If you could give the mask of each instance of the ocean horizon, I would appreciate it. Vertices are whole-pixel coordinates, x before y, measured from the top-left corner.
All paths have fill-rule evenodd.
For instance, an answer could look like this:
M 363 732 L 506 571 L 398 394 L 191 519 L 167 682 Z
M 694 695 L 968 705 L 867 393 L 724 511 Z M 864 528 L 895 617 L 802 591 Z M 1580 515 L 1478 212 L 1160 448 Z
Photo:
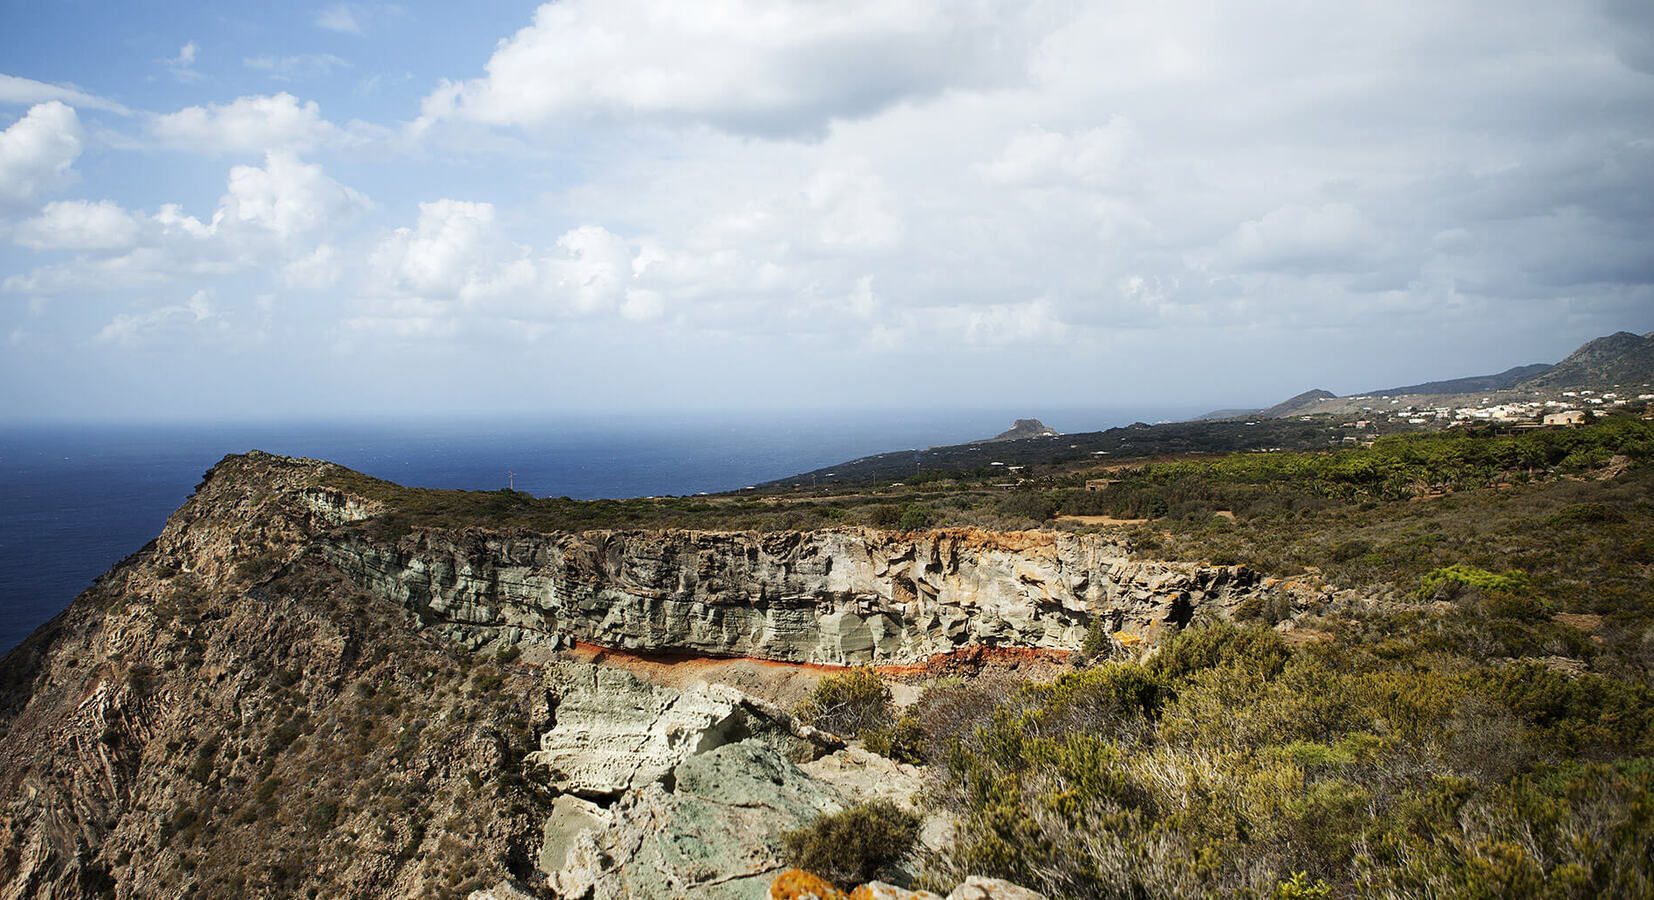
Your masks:
M 493 490 L 511 485 L 535 495 L 586 499 L 710 493 L 732 490 L 879 452 L 953 444 L 990 437 L 1031 414 L 1060 431 L 1079 432 L 1198 414 L 1199 409 L 1145 408 L 1051 410 L 901 410 L 755 413 L 574 414 L 536 420 L 502 416 L 470 421 L 335 421 L 268 423 L 48 423 L 0 426 L 0 654 L 8 651 L 66 606 L 100 574 L 153 539 L 211 466 L 227 455 L 256 449 L 284 455 L 325 459 L 377 477 L 417 487 Z

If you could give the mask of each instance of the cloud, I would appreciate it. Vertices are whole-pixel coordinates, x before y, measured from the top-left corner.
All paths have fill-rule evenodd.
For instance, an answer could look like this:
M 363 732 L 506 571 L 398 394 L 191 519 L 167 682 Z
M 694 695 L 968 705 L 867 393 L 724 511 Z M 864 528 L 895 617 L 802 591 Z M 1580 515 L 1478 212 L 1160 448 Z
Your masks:
M 357 18 L 356 4 L 338 4 L 318 12 L 314 20 L 315 25 L 324 29 L 342 33 L 355 34 L 363 34 L 363 29 Z
M 237 166 L 230 170 L 227 192 L 223 198 L 214 224 L 225 228 L 252 227 L 268 232 L 285 242 L 305 239 L 325 232 L 332 223 L 369 209 L 372 205 L 362 194 L 335 181 L 324 174 L 321 165 L 303 163 L 289 151 L 273 151 L 267 154 L 265 167 Z
M 1122 181 L 1133 154 L 1137 149 L 1135 132 L 1128 121 L 1116 115 L 1103 126 L 1068 134 L 1036 128 L 1013 137 L 996 160 L 977 167 L 984 179 L 995 184 L 1023 187 L 1060 187 L 1080 185 L 1098 187 Z
M 345 131 L 322 117 L 315 101 L 301 102 L 293 95 L 283 92 L 273 95 L 239 97 L 230 103 L 188 107 L 176 112 L 159 116 L 150 123 L 150 130 L 160 140 L 175 147 L 211 152 L 261 152 L 272 149 L 302 150 L 348 140 Z
M 418 336 L 465 368 L 512 367 L 551 379 L 569 371 L 649 371 L 666 347 L 710 348 L 720 372 L 757 373 L 778 403 L 818 382 L 823 362 L 841 354 L 851 372 L 819 396 L 852 405 L 887 383 L 925 384 L 995 403 L 1043 388 L 1072 403 L 1091 401 L 1072 371 L 1123 392 L 1207 396 L 1213 388 L 1289 396 L 1326 367 L 1403 367 L 1397 348 L 1476 369 L 1549 356 L 1541 342 L 1632 327 L 1654 307 L 1654 191 L 1654 81 L 1643 72 L 1649 16 L 1635 0 L 1590 4 L 1453 0 L 1421 10 L 1373 0 L 1318 6 L 1271 0 L 1239 6 L 1187 0 L 1076 4 L 1067 0 L 778 4 L 731 0 L 686 7 L 657 0 L 562 0 L 473 58 L 473 77 L 428 93 L 423 110 L 424 144 L 375 158 L 378 211 L 297 160 L 376 137 L 288 94 L 200 104 L 156 120 L 151 142 L 264 160 L 227 180 L 222 200 L 169 208 L 111 193 L 116 209 L 31 187 L 2 230 L 7 237 L 58 256 L 7 270 L 9 291 L 104 290 L 234 276 L 238 293 L 318 291 L 277 308 L 317 334 Z M 497 349 L 502 334 L 543 340 L 545 353 L 519 357 Z M 99 177 L 140 190 L 113 153 L 98 153 Z M 371 33 L 381 12 L 365 3 L 342 11 Z M 276 56 L 241 75 L 303 71 Z M 382 358 L 388 381 L 417 372 Z M 66 299 L 32 333 L 78 306 Z M 1167 370 L 1165 347 L 1191 364 Z
M 820 137 L 833 120 L 862 118 L 900 102 L 934 96 L 950 88 L 995 85 L 1018 75 L 1026 39 L 1020 5 L 987 3 L 959 5 L 927 0 L 894 3 L 877 0 L 814 4 L 777 4 L 754 0 L 688 5 L 662 0 L 565 0 L 540 6 L 532 24 L 502 43 L 488 62 L 486 78 L 445 83 L 424 100 L 422 121 L 427 125 L 447 118 L 528 127 L 599 120 L 709 126 L 734 133 L 771 136 Z
M 339 3 L 319 11 L 313 21 L 317 27 L 344 34 L 362 35 L 367 31 L 366 26 L 370 20 L 399 15 L 404 11 L 402 5 L 391 3 Z
M 640 256 L 625 239 L 601 227 L 586 224 L 563 233 L 544 253 L 511 240 L 497 220 L 494 206 L 488 203 L 443 199 L 422 203 L 416 226 L 397 229 L 379 241 L 372 251 L 361 289 L 365 309 L 351 323 L 359 329 L 383 330 L 401 337 L 451 335 L 467 324 L 491 319 L 530 323 L 613 314 L 637 321 L 661 317 L 667 304 L 662 295 L 639 282 Z
M 52 84 L 15 76 L 0 74 L 0 103 L 32 105 L 48 101 L 58 101 L 74 107 L 96 109 L 128 116 L 131 111 L 117 102 L 88 93 L 71 84 Z
M 342 273 L 343 265 L 340 252 L 333 246 L 325 243 L 318 246 L 308 255 L 293 260 L 282 267 L 282 280 L 288 287 L 316 291 L 324 290 L 337 283 Z
M 117 249 L 134 246 L 143 227 L 139 219 L 111 201 L 70 200 L 47 203 L 40 215 L 19 225 L 14 235 L 15 242 L 36 250 L 100 250 Z
M 250 69 L 267 73 L 273 79 L 280 81 L 291 81 L 330 76 L 335 70 L 352 67 L 348 61 L 333 54 L 316 53 L 291 56 L 262 55 L 243 59 L 243 65 Z
M 82 148 L 82 129 L 74 109 L 56 100 L 35 105 L 20 119 L 0 133 L 0 209 L 21 207 L 38 194 L 70 180 L 73 174 L 72 167 Z
M 327 266 L 333 263 L 332 250 L 323 250 L 330 235 L 372 206 L 366 197 L 326 176 L 319 165 L 304 163 L 290 153 L 276 150 L 267 155 L 264 167 L 238 165 L 230 170 L 226 190 L 211 218 L 204 222 L 169 203 L 152 214 L 128 211 L 110 202 L 74 201 L 49 205 L 41 215 L 19 226 L 17 240 L 38 249 L 77 249 L 85 252 L 69 262 L 40 266 L 0 281 L 0 290 L 13 293 L 54 294 L 88 290 L 109 291 L 191 277 L 214 277 L 266 267 L 294 267 L 289 275 L 294 284 L 307 285 L 329 280 Z
M 1243 222 L 1218 245 L 1217 258 L 1230 267 L 1251 271 L 1266 270 L 1298 273 L 1367 271 L 1378 249 L 1379 233 L 1358 208 L 1348 203 L 1330 203 L 1317 206 L 1289 205 L 1271 211 L 1259 219 Z
M 180 47 L 176 57 L 160 60 L 168 69 L 178 81 L 186 83 L 198 82 L 206 77 L 193 68 L 198 54 L 199 48 L 194 41 L 190 41 Z
M 212 307 L 213 292 L 199 289 L 185 303 L 152 308 L 140 313 L 124 313 L 115 315 L 113 319 L 95 334 L 94 340 L 99 343 L 109 343 L 132 346 L 165 334 L 198 331 L 210 326 L 222 324 Z

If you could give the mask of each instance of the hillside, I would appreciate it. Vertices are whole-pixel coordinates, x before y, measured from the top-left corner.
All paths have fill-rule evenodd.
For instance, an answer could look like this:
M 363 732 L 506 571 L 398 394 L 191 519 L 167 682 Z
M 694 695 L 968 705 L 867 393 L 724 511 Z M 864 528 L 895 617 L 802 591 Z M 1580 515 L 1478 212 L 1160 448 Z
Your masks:
M 1038 419 L 1017 419 L 1010 428 L 988 439 L 983 443 L 999 442 L 1026 438 L 1050 436 L 1056 436 L 1058 433 L 1038 420 Z
M 1619 332 L 1589 342 L 1544 373 L 1521 383 L 1520 387 L 1531 389 L 1564 388 L 1603 390 L 1618 386 L 1654 386 L 1654 334 L 1641 336 L 1627 332 Z
M 970 479 L 798 499 L 791 494 L 634 502 L 537 500 L 515 492 L 426 491 L 375 480 L 330 464 L 253 453 L 221 461 L 152 543 L 119 565 L 0 664 L 0 897 L 465 897 L 476 900 L 673 896 L 759 900 L 788 865 L 813 860 L 847 885 L 870 876 L 941 888 L 998 877 L 1057 896 L 1480 896 L 1629 896 L 1653 875 L 1654 821 L 1636 811 L 1654 787 L 1654 657 L 1654 425 L 1623 415 L 1581 429 L 1398 435 L 1333 451 L 1215 454 L 1049 472 L 1012 490 Z M 847 868 L 802 848 L 835 848 L 837 821 L 888 836 Z M 805 515 L 834 525 L 727 530 L 745 517 Z M 842 520 L 865 512 L 902 520 L 872 527 Z M 683 515 L 716 529 L 665 526 Z
M 1553 364 L 1540 363 L 1515 367 L 1494 375 L 1472 376 L 1362 392 L 1366 394 L 1383 396 L 1463 394 L 1507 390 L 1539 377 L 1554 368 Z
M 1055 437 L 1016 439 L 988 444 L 976 443 L 883 453 L 846 462 L 759 485 L 760 491 L 896 480 L 919 484 L 928 478 L 959 475 L 994 480 L 1017 477 L 1011 467 L 1065 465 L 1142 458 L 1168 454 L 1327 447 L 1343 439 L 1337 424 L 1326 421 L 1300 422 L 1295 420 L 1252 421 L 1204 421 L 1153 424 L 1139 423 L 1097 432 L 1071 433 Z

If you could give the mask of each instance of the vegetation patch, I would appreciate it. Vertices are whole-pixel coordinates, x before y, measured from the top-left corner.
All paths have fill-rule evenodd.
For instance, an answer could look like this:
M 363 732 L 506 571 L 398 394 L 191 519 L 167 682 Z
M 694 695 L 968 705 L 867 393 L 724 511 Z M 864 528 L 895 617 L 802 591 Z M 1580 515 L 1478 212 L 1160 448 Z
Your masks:
M 874 879 L 911 848 L 918 833 L 921 817 L 887 800 L 875 800 L 840 812 L 819 816 L 803 828 L 781 833 L 789 865 L 817 874 L 838 885 L 856 885 Z

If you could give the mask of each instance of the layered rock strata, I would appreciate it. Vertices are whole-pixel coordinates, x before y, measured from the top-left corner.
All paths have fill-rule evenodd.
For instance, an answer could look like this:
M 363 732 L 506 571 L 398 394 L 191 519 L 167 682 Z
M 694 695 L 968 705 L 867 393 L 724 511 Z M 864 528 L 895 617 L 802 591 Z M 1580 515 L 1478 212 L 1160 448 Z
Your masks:
M 539 737 L 540 749 L 524 759 L 553 790 L 585 797 L 610 797 L 659 781 L 689 756 L 759 735 L 801 763 L 843 746 L 840 740 L 793 721 L 791 717 L 726 685 L 700 683 L 683 692 L 645 682 L 625 671 L 602 665 L 563 665 L 550 674 L 554 726 Z
M 211 471 L 200 495 L 172 518 L 161 545 L 182 550 L 178 561 L 212 582 L 260 551 L 276 565 L 309 551 L 367 591 L 418 612 L 426 626 L 467 646 L 525 643 L 563 647 L 577 642 L 630 651 L 764 659 L 833 665 L 914 663 L 969 647 L 1015 647 L 1062 651 L 1078 650 L 1092 620 L 1150 643 L 1199 615 L 1222 616 L 1268 587 L 1255 571 L 1239 566 L 1133 560 L 1121 539 L 1110 535 L 952 529 L 905 533 L 856 528 L 804 532 L 632 531 L 536 532 L 518 529 L 416 527 L 392 539 L 366 521 L 386 511 L 383 504 L 327 485 L 331 464 L 256 454 L 227 458 Z
M 628 650 L 753 657 L 834 665 L 911 663 L 973 645 L 1077 650 L 1092 619 L 1101 616 L 1112 631 L 1125 631 L 1150 640 L 1202 613 L 1221 615 L 1262 588 L 1261 579 L 1244 567 L 1130 560 L 1124 546 L 1111 536 L 953 530 L 900 534 L 860 529 L 790 533 L 599 531 L 561 534 L 418 530 L 394 542 L 378 541 L 361 531 L 338 535 L 321 546 L 330 563 L 369 590 L 420 611 L 427 620 L 461 642 L 520 641 L 581 642 Z

